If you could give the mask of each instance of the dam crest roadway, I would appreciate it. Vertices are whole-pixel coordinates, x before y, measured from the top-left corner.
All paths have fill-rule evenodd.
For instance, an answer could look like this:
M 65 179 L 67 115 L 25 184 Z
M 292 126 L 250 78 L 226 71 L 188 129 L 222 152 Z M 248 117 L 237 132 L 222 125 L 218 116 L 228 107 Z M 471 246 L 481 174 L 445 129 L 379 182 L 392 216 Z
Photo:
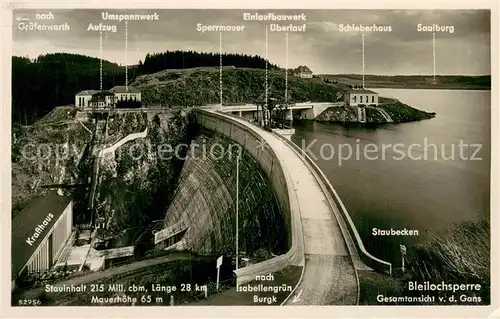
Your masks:
M 374 269 L 391 274 L 392 265 L 371 255 L 366 251 L 353 223 L 339 197 L 319 168 L 300 148 L 276 132 L 269 132 L 251 123 L 244 118 L 219 111 L 220 104 L 192 110 L 191 112 L 201 126 L 220 133 L 241 144 L 255 157 L 261 156 L 250 148 L 256 145 L 248 142 L 248 135 L 257 136 L 265 147 L 269 147 L 277 158 L 282 169 L 288 191 L 291 220 L 291 247 L 288 253 L 265 261 L 236 270 L 237 284 L 248 282 L 257 275 L 280 270 L 288 266 L 303 266 L 302 274 L 296 288 L 283 303 L 287 305 L 356 305 L 359 299 L 359 282 L 356 270 L 370 270 Z M 234 133 L 238 130 L 244 130 L 244 144 L 240 141 L 242 133 Z M 291 298 L 299 292 L 301 298 Z M 266 167 L 266 162 L 260 164 Z

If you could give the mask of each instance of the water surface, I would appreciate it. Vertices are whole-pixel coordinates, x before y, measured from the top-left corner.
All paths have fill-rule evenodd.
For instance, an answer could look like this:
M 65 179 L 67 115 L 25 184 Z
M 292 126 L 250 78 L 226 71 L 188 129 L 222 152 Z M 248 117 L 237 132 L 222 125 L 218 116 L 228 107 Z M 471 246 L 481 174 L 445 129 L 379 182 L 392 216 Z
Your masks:
M 426 232 L 449 228 L 454 222 L 477 219 L 479 215 L 489 216 L 490 203 L 490 91 L 375 89 L 381 96 L 397 98 L 402 102 L 419 109 L 438 113 L 434 119 L 402 124 L 389 124 L 369 128 L 365 126 L 347 127 L 338 124 L 304 123 L 295 125 L 296 133 L 291 139 L 302 148 L 317 140 L 309 149 L 318 158 L 316 162 L 336 189 L 354 221 L 367 248 L 375 256 L 394 262 L 396 267 L 400 266 L 399 244 L 413 244 L 426 237 Z M 419 236 L 375 236 L 371 234 L 373 228 L 388 229 L 411 229 L 419 231 Z M 354 153 L 350 159 L 340 160 L 339 149 L 345 157 L 349 154 L 349 146 Z M 364 146 L 375 151 L 363 152 Z M 356 146 L 361 151 L 356 153 Z

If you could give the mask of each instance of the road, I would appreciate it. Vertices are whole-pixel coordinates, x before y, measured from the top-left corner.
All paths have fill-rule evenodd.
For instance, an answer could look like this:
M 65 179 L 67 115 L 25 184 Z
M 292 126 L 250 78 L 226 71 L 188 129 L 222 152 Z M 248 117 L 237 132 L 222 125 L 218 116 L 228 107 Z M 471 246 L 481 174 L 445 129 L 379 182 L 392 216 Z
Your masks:
M 178 252 L 180 253 L 172 253 L 168 255 L 159 257 L 136 262 L 120 266 L 110 268 L 106 270 L 85 275 L 54 283 L 53 286 L 76 285 L 74 286 L 90 283 L 108 277 L 126 274 L 131 274 L 147 270 L 147 268 L 174 261 L 181 260 L 201 260 L 203 257 L 194 256 L 188 253 Z M 42 292 L 42 287 L 34 289 L 22 293 L 23 298 L 28 299 L 32 298 L 36 299 Z
M 293 302 L 293 298 L 288 298 L 287 305 L 325 305 L 356 304 L 358 284 L 354 267 L 347 249 L 343 235 L 334 213 L 314 174 L 301 156 L 291 147 L 283 142 L 276 136 L 240 118 L 229 117 L 234 120 L 249 126 L 259 134 L 274 151 L 280 159 L 283 170 L 290 174 L 298 201 L 299 205 L 303 231 L 306 263 L 302 279 L 294 293 L 300 293 L 299 301 Z

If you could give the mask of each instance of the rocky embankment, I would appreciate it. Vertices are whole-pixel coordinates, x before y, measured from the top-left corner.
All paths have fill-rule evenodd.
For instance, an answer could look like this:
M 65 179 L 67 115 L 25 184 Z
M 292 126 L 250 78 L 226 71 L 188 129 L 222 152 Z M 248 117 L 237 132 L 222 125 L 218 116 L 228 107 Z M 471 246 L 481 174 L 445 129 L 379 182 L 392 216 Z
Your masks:
M 12 132 L 12 218 L 20 211 L 33 199 L 44 194 L 52 189 L 44 187 L 57 184 L 71 185 L 85 183 L 90 166 L 88 159 L 88 146 L 92 137 L 91 133 L 94 129 L 94 124 L 86 122 L 83 125 L 74 119 L 76 112 L 73 107 L 58 107 L 35 124 L 28 126 L 13 125 Z M 82 196 L 85 192 L 78 188 L 64 188 L 63 193 L 74 196 L 76 209 L 81 203 Z
M 148 128 L 146 138 L 139 138 L 128 142 L 116 149 L 114 153 L 107 153 L 101 159 L 99 167 L 100 180 L 97 191 L 95 204 L 98 218 L 103 222 L 107 230 L 114 233 L 133 226 L 142 226 L 154 220 L 162 219 L 176 187 L 178 178 L 183 164 L 183 153 L 186 149 L 179 148 L 179 157 L 160 151 L 170 147 L 174 150 L 178 145 L 188 143 L 187 118 L 180 114 L 171 116 L 160 113 L 146 116 L 141 113 L 126 113 L 112 115 L 108 120 L 108 135 L 106 139 L 106 145 L 111 145 L 129 134 L 143 131 Z
M 172 196 L 183 162 L 175 157 L 163 159 L 158 158 L 156 150 L 157 145 L 170 146 L 174 148 L 181 143 L 189 144 L 187 133 L 187 118 L 159 112 L 156 114 L 149 113 L 147 117 L 140 113 L 116 113 L 109 116 L 106 135 L 99 147 L 109 146 L 130 134 L 148 129 L 148 137 L 129 142 L 121 146 L 113 153 L 106 154 L 100 161 L 95 203 L 97 210 L 97 216 L 102 218 L 111 235 L 121 233 L 126 229 L 143 225 L 150 220 L 163 218 L 169 200 Z M 89 222 L 88 207 L 89 183 L 92 170 L 93 155 L 89 153 L 95 127 L 94 122 L 84 119 L 76 120 L 76 109 L 70 107 L 58 107 L 31 126 L 14 126 L 12 140 L 12 216 L 16 215 L 33 199 L 56 189 L 74 198 L 75 222 Z M 180 149 L 180 154 L 187 151 Z
M 384 99 L 382 103 L 376 106 L 366 106 L 365 109 L 366 119 L 365 123 L 381 124 L 386 123 L 400 123 L 418 121 L 435 117 L 435 113 L 431 113 L 419 110 L 409 106 L 397 100 L 389 99 Z M 337 107 L 330 107 L 317 116 L 315 120 L 319 122 L 342 123 L 359 123 L 360 119 L 358 107 L 344 106 Z

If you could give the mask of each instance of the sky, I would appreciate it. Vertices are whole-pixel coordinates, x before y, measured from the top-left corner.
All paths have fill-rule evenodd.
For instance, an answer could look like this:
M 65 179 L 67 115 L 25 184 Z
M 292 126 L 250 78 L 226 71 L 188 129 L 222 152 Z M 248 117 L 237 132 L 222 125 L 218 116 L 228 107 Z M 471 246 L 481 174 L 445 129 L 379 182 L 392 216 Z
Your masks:
M 300 26 L 306 23 L 306 32 L 289 32 L 287 50 L 285 33 L 267 31 L 267 56 L 271 63 L 290 68 L 306 64 L 315 74 L 324 73 L 334 74 L 363 72 L 362 36 L 360 32 L 339 32 L 339 24 L 345 24 L 391 26 L 392 32 L 364 32 L 364 73 L 388 75 L 433 74 L 435 61 L 436 73 L 444 75 L 482 75 L 491 73 L 490 58 L 490 12 L 486 10 L 263 10 L 259 13 L 294 14 L 305 13 L 307 21 L 278 22 Z M 86 9 L 64 10 L 23 10 L 13 11 L 13 55 L 33 58 L 41 54 L 57 52 L 77 53 L 100 58 L 100 40 L 99 31 L 87 31 L 89 24 L 115 24 L 117 32 L 103 32 L 102 58 L 121 64 L 136 64 L 148 54 L 172 50 L 189 50 L 218 53 L 220 49 L 220 32 L 198 32 L 195 27 L 199 23 L 206 25 L 245 25 L 244 32 L 223 32 L 222 37 L 222 52 L 266 56 L 266 26 L 269 22 L 243 20 L 243 12 L 257 12 L 253 10 L 188 10 L 184 9 L 134 10 L 90 10 Z M 132 14 L 157 12 L 159 21 L 128 21 L 127 26 L 127 41 L 125 41 L 125 22 L 102 20 L 101 11 Z M 22 22 L 31 22 L 56 24 L 67 23 L 70 27 L 70 31 L 19 31 L 17 18 L 30 19 Z M 432 32 L 417 32 L 418 23 L 454 26 L 454 33 L 436 32 L 434 46 Z M 50 11 L 54 16 L 54 20 L 35 20 L 35 13 L 46 13 Z

